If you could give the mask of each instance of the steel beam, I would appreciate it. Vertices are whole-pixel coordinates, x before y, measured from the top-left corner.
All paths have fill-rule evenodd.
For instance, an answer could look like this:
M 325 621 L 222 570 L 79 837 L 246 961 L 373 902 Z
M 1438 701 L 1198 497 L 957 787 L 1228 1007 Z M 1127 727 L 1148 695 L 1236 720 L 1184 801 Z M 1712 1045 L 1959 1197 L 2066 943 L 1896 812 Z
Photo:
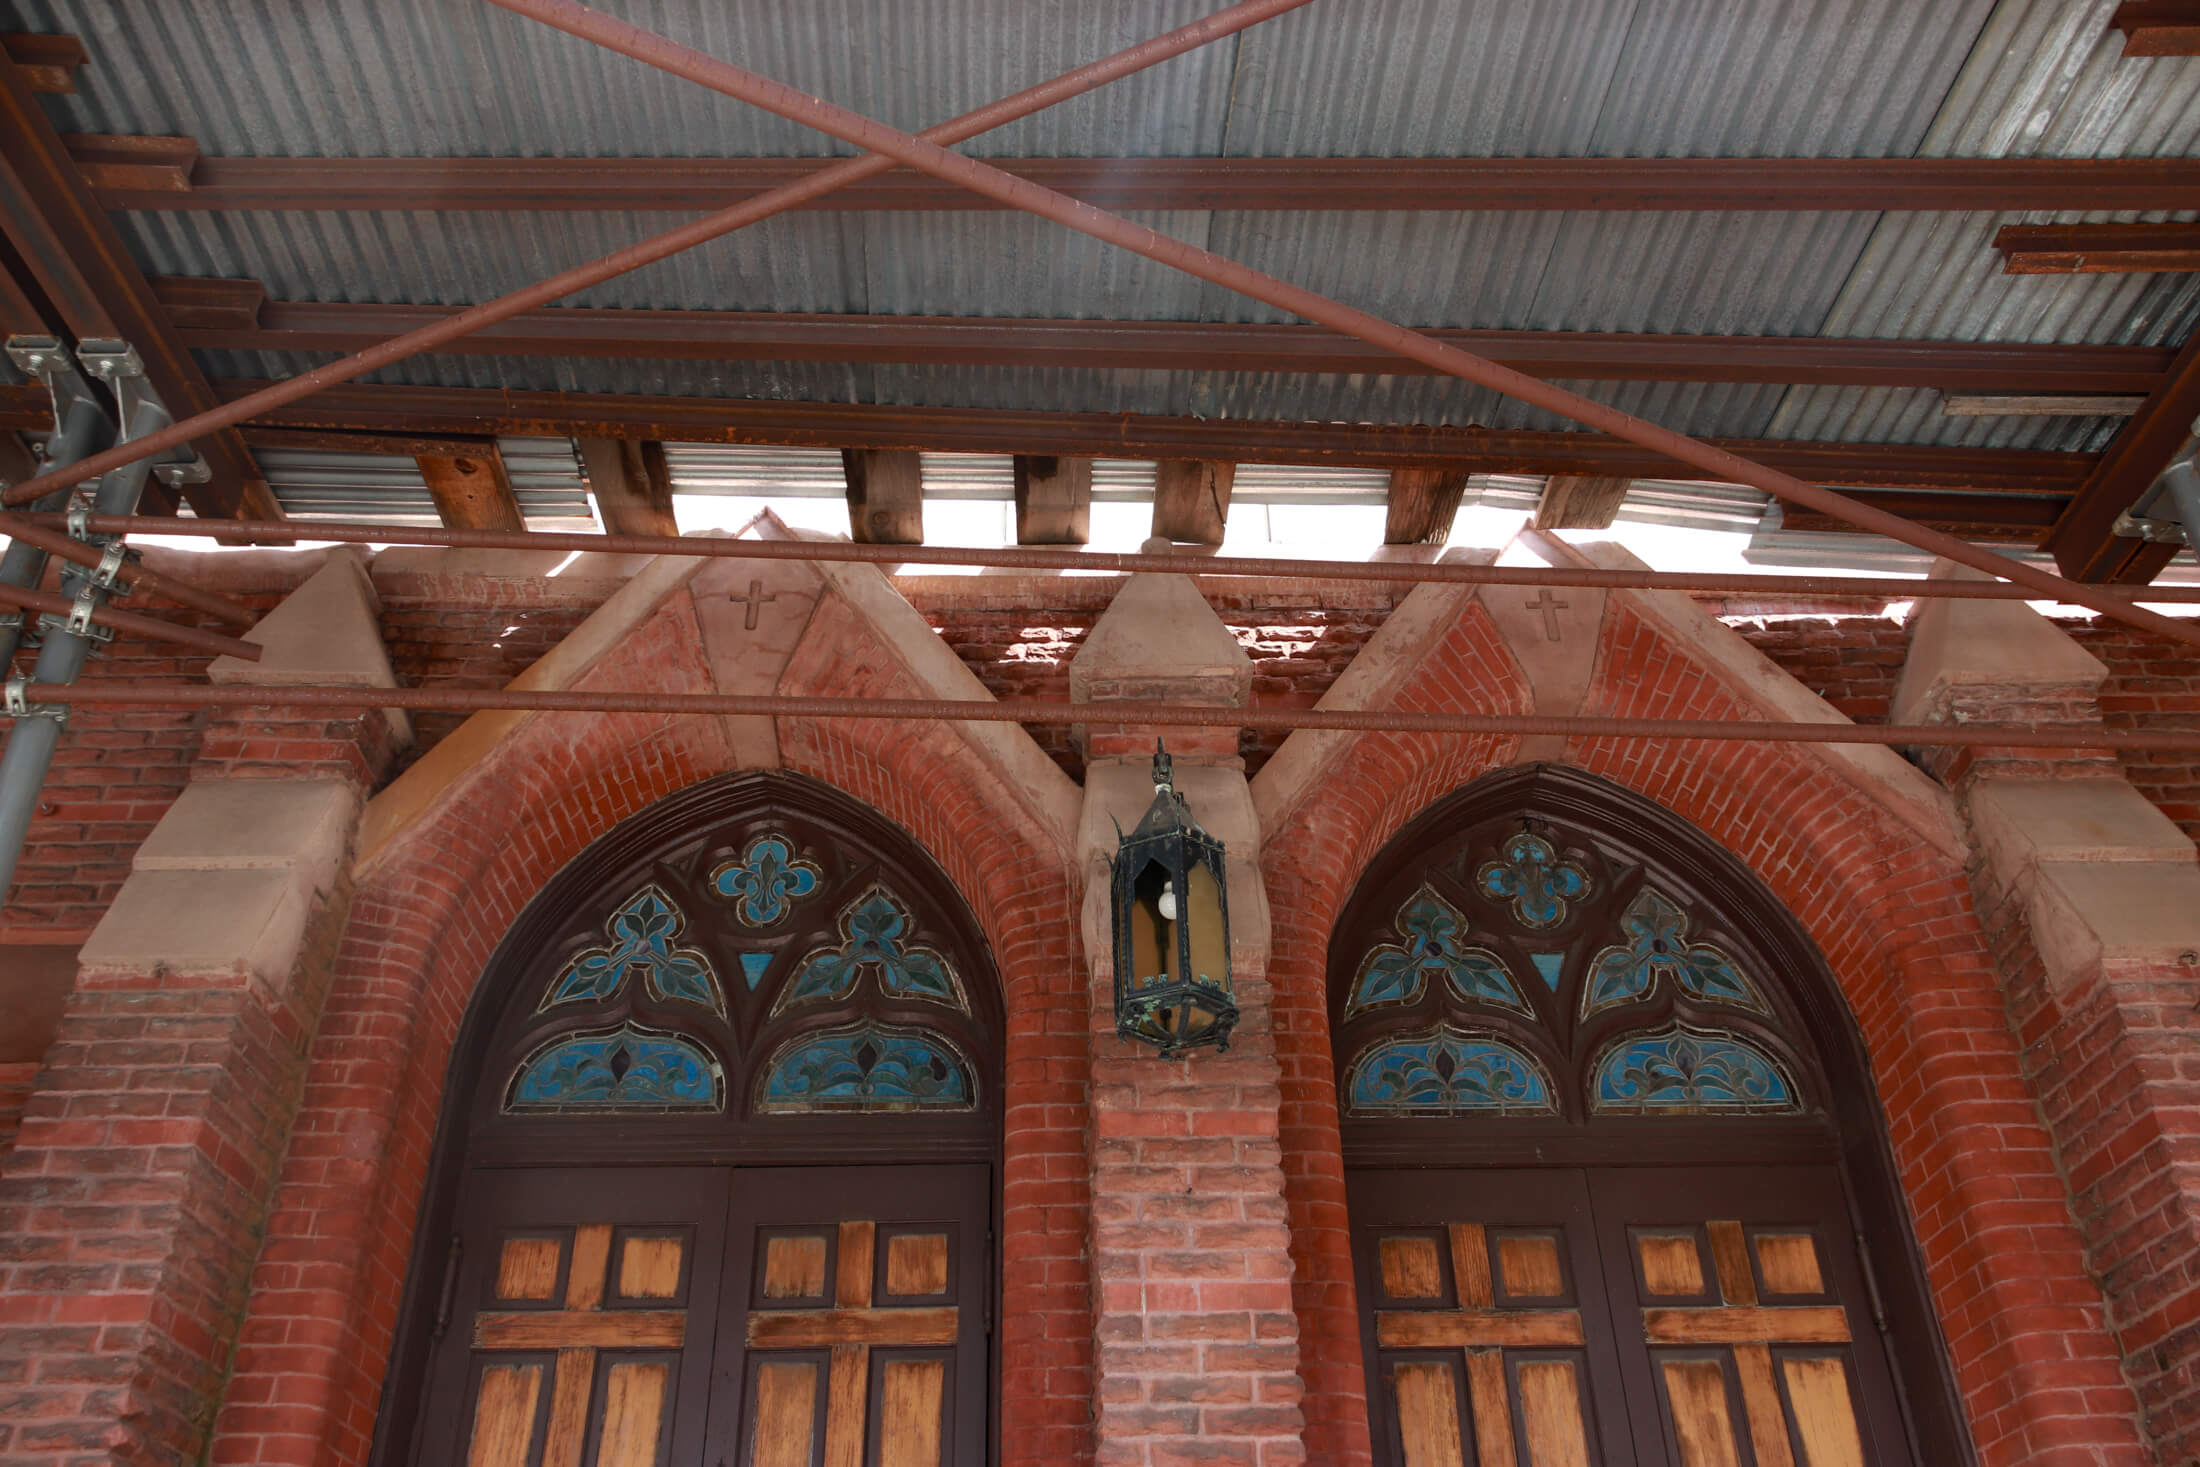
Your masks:
M 999 165 L 1022 179 L 1117 210 L 1415 211 L 1996 211 L 2185 209 L 2200 188 L 2200 159 L 1893 158 L 1889 159 L 1765 158 L 1130 158 L 1004 158 Z M 134 163 L 111 138 L 84 144 L 84 170 L 103 207 L 128 210 L 696 211 L 700 199 L 741 198 L 801 183 L 829 165 L 798 158 L 198 158 L 183 176 L 124 173 Z M 810 209 L 968 211 L 1003 207 L 922 175 L 893 172 L 799 205 Z
M 2010 225 L 1998 230 L 1993 245 L 2003 254 L 2005 275 L 2034 274 L 2168 273 L 2200 271 L 2200 223 L 2140 223 L 2136 224 Z
M 854 315 L 560 307 L 530 311 L 430 350 L 449 354 L 738 361 L 827 361 L 901 364 L 1426 375 L 1434 370 L 1317 327 L 1295 324 Z M 1763 337 L 1433 328 L 1428 335 L 1545 379 L 1759 382 L 1811 385 L 1918 386 L 1969 393 L 2146 393 L 2158 384 L 2175 352 L 2146 346 Z M 259 282 L 158 277 L 151 281 L 184 343 L 196 350 L 354 352 L 387 338 L 447 321 L 457 310 L 433 306 L 270 301 Z
M 2167 378 L 2136 416 L 2126 423 L 2042 543 L 2066 575 L 2091 582 L 2146 582 L 2159 572 L 2176 550 L 2172 545 L 2118 536 L 2115 532 L 2116 518 L 2135 504 L 2182 449 L 2200 416 L 2200 331 L 2186 342 Z
M 801 719 L 850 719 L 1061 726 L 1084 724 L 1293 730 L 1390 731 L 1445 735 L 1819 744 L 2200 752 L 2200 732 L 2002 725 L 1906 725 L 1726 720 L 1675 720 L 1586 716 L 1449 714 L 1385 710 L 1205 706 L 1178 702 L 1073 703 L 1032 700 L 942 700 L 559 690 L 400 688 L 306 685 L 281 687 L 35 683 L 28 695 L 72 706 L 159 708 L 285 707 L 467 712 L 485 710 Z
M 1397 325 L 1064 195 L 1043 190 L 981 162 L 568 0 L 489 0 L 496 4 L 788 119 L 1209 282 L 1590 426 L 1620 436 L 1716 477 L 1742 482 L 1787 502 L 1839 516 L 1864 531 L 1884 535 L 1948 560 L 2096 610 L 2187 645 L 2200 646 L 2200 629 L 1922 526 L 1438 342 Z
M 2200 4 L 2192 0 L 2128 0 L 2114 14 L 2109 24 L 2125 36 L 2124 55 L 2128 57 L 2176 57 L 2200 55 Z

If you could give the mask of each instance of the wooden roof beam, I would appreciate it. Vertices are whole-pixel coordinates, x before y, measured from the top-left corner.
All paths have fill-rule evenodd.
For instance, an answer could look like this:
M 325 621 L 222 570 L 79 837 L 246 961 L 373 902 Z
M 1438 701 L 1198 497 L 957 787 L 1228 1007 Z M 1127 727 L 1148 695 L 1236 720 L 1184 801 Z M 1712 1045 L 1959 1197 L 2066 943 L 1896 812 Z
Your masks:
M 1033 158 L 996 160 L 1008 172 L 1115 210 L 1391 210 L 1408 201 L 1414 210 L 1757 211 L 2145 210 L 2186 208 L 2200 185 L 2200 159 L 2176 158 L 1190 158 Z M 83 174 L 104 208 L 144 210 L 694 211 L 803 178 L 826 160 L 793 158 L 461 158 L 195 157 L 180 189 L 169 174 L 148 177 L 129 171 L 138 158 L 114 138 L 81 142 Z M 834 192 L 810 207 L 832 210 L 985 210 L 1000 204 L 906 169 Z M 178 161 L 190 140 L 162 139 Z
M 2109 25 L 2124 34 L 2124 57 L 2175 57 L 2200 55 L 2200 4 L 2192 0 L 2130 0 L 2114 13 Z
M 1385 540 L 1387 544 L 1442 544 L 1448 539 L 1471 476 L 1466 470 L 1446 468 L 1395 468 L 1390 473 L 1386 511 Z
M 2200 223 L 2141 223 L 2033 226 L 2009 225 L 1998 231 L 1993 244 L 2004 256 L 2004 274 L 2092 274 L 2192 272 L 2200 269 Z
M 915 545 L 924 543 L 922 508 L 922 471 L 920 454 L 913 451 L 883 450 L 843 450 L 852 536 L 857 543 Z
M 1554 475 L 1548 479 L 1531 524 L 1537 530 L 1606 529 L 1612 525 L 1632 483 L 1632 478 L 1622 477 Z
M 584 471 L 605 532 L 646 535 L 676 535 L 680 534 L 673 506 L 671 477 L 663 443 L 600 437 L 577 439 Z
M 1027 545 L 1083 545 L 1088 543 L 1093 461 L 1088 457 L 1018 454 L 1012 460 L 1018 544 Z
M 1181 544 L 1220 546 L 1224 541 L 1228 509 L 1237 465 L 1227 460 L 1163 459 L 1156 462 L 1152 535 Z
M 500 451 L 493 441 L 483 450 L 460 455 L 418 454 L 415 460 L 445 527 L 455 529 L 520 530 L 527 528 Z

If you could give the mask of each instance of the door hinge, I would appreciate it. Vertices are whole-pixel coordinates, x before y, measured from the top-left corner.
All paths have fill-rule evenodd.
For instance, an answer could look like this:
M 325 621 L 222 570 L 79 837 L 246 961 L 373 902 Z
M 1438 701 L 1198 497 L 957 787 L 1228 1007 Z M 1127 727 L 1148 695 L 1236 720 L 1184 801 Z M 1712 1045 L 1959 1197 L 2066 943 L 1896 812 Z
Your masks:
M 1884 1335 L 1888 1329 L 1885 1311 L 1867 1239 L 1861 1231 L 1855 1234 L 1855 1244 L 1872 1317 L 1876 1328 Z
M 458 1284 L 462 1251 L 462 1239 L 455 1233 L 450 1240 L 433 1331 L 433 1338 L 440 1340 L 446 1333 L 454 1308 Z
M 982 1273 L 983 1316 L 985 1334 L 990 1340 L 995 1329 L 994 1306 L 996 1294 L 995 1273 L 1000 1264 L 994 1252 L 994 1235 L 989 1226 L 985 1241 L 985 1254 L 986 1266 Z

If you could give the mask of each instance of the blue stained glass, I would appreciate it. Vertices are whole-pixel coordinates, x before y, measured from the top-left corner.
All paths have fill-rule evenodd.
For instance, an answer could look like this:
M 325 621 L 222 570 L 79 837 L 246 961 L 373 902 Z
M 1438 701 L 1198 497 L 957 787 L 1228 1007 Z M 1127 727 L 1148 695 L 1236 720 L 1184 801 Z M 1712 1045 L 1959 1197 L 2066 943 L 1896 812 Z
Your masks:
M 801 1036 L 782 1046 L 765 1070 L 758 1107 L 764 1113 L 795 1113 L 828 1110 L 859 1110 L 972 1109 L 975 1087 L 966 1062 L 944 1038 L 925 1031 L 897 1029 L 866 1021 L 846 1028 Z
M 1561 952 L 1535 952 L 1530 954 L 1531 960 L 1548 988 L 1555 993 L 1560 986 L 1565 954 Z
M 1620 924 L 1627 942 L 1602 950 L 1592 962 L 1583 993 L 1582 1016 L 1648 997 L 1661 977 L 1670 976 L 1695 998 L 1765 1012 L 1765 1006 L 1753 985 L 1722 950 L 1708 944 L 1691 944 L 1687 941 L 1688 919 L 1678 905 L 1646 885 L 1628 905 Z
M 748 988 L 753 992 L 759 984 L 771 962 L 773 956 L 768 953 L 745 953 L 741 954 L 739 960 L 744 970 Z
M 1401 1035 L 1369 1045 L 1355 1060 L 1346 1079 L 1347 1110 L 1353 1114 L 1556 1113 L 1549 1080 L 1541 1064 L 1521 1050 L 1493 1036 L 1463 1032 L 1440 1026 L 1420 1034 Z
M 1483 1000 L 1526 1013 L 1532 1012 L 1496 955 L 1484 949 L 1460 946 L 1468 928 L 1464 917 L 1432 889 L 1423 886 L 1401 907 L 1394 924 L 1405 945 L 1381 944 L 1370 950 L 1350 990 L 1347 1016 L 1373 1008 L 1414 1003 L 1422 996 L 1427 975 L 1442 973 L 1462 999 Z
M 619 993 L 632 967 L 643 967 L 651 991 L 661 998 L 691 1002 L 723 1015 L 724 1001 L 708 958 L 701 952 L 675 946 L 684 928 L 684 916 L 660 888 L 652 884 L 643 887 L 611 916 L 605 927 L 610 943 L 579 954 L 552 983 L 541 1007 L 545 1009 L 562 1003 L 606 1000 Z
M 507 1111 L 722 1111 L 721 1067 L 701 1045 L 680 1036 L 643 1029 L 630 1023 L 612 1031 L 569 1035 L 547 1043 L 520 1065 L 509 1092 Z
M 791 908 L 792 900 L 809 895 L 819 887 L 820 871 L 814 863 L 795 859 L 790 839 L 777 833 L 755 837 L 738 858 L 721 864 L 712 874 L 713 885 L 720 894 L 734 900 L 736 918 L 749 927 L 765 927 L 780 921 Z
M 1675 1025 L 1656 1032 L 1623 1037 L 1606 1050 L 1592 1069 L 1591 1104 L 1597 1112 L 1670 1113 L 1750 1112 L 1793 1113 L 1801 1109 L 1794 1083 L 1776 1060 L 1738 1036 Z
M 1477 879 L 1483 893 L 1495 899 L 1510 898 L 1513 915 L 1521 925 L 1539 930 L 1557 926 L 1566 919 L 1568 901 L 1584 896 L 1590 887 L 1586 873 L 1578 864 L 1562 860 L 1550 842 L 1525 831 L 1509 837 L 1500 848 L 1499 859 L 1480 866 Z
M 775 1012 L 806 1002 L 835 1000 L 848 994 L 865 968 L 876 968 L 887 996 L 936 1002 L 966 1013 L 969 1009 L 958 978 L 944 957 L 931 949 L 904 946 L 903 939 L 909 925 L 908 909 L 882 887 L 874 886 L 842 913 L 840 925 L 844 940 L 838 948 L 817 949 L 806 956 L 774 1005 Z

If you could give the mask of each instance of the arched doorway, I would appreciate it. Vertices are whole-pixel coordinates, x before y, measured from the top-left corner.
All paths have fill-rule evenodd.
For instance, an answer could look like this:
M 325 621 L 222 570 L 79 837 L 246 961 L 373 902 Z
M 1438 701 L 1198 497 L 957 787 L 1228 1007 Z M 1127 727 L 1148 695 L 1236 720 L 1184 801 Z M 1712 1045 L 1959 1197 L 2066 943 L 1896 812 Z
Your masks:
M 973 916 L 940 869 L 887 819 L 820 784 L 791 775 L 718 778 L 657 803 L 594 844 L 535 898 L 492 958 L 459 1034 L 376 1450 L 377 1467 L 947 1466 L 991 1457 L 993 1221 L 1001 1110 L 1002 999 Z
M 1396 1467 L 1621 1467 L 1891 1467 L 1972 1460 L 1857 1030 L 1821 955 L 1761 883 L 1697 829 L 1615 786 L 1576 771 L 1545 767 L 1486 778 L 1423 812 L 1378 854 L 1341 913 L 1329 957 L 1330 1010 L 1376 1459 Z

